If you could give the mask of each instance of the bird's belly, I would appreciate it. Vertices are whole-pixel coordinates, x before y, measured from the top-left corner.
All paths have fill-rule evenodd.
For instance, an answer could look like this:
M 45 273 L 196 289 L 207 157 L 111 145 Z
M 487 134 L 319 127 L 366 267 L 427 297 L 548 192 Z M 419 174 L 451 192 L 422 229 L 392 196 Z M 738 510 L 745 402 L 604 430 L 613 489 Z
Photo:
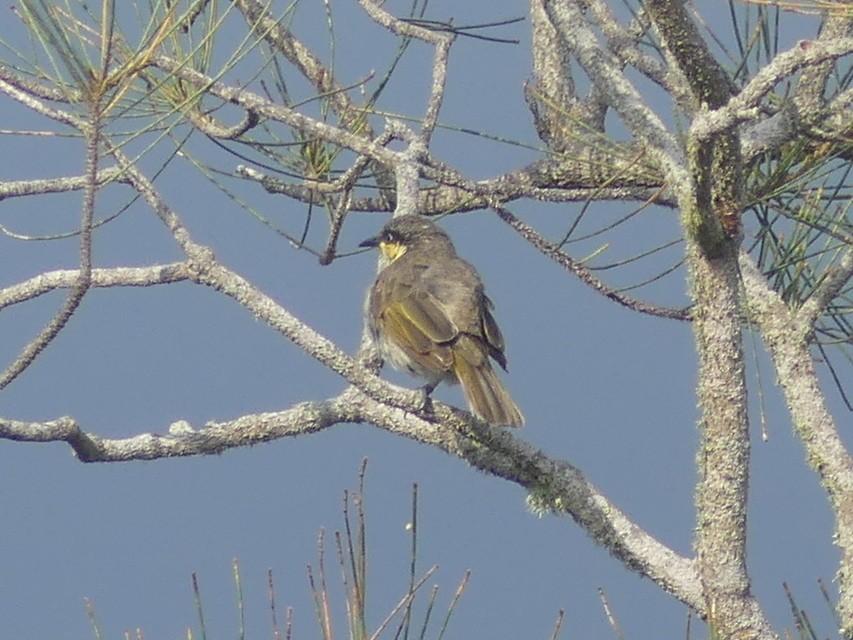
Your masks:
M 424 379 L 431 384 L 442 382 L 450 384 L 456 384 L 458 379 L 452 370 L 443 370 L 437 371 L 431 368 L 424 367 L 394 342 L 381 333 L 374 333 L 379 351 L 384 361 L 390 364 L 397 369 L 408 373 L 416 377 Z

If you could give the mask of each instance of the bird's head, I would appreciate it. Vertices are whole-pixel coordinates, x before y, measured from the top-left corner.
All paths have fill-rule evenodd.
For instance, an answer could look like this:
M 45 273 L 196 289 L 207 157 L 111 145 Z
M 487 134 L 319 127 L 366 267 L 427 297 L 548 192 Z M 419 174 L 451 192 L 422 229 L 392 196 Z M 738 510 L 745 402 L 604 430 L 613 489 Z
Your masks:
M 428 219 L 418 214 L 411 214 L 396 217 L 386 224 L 378 235 L 367 239 L 360 243 L 360 247 L 378 247 L 384 259 L 388 263 L 394 262 L 412 248 L 424 248 L 428 245 L 433 245 L 436 249 L 452 247 L 449 236 L 441 229 Z

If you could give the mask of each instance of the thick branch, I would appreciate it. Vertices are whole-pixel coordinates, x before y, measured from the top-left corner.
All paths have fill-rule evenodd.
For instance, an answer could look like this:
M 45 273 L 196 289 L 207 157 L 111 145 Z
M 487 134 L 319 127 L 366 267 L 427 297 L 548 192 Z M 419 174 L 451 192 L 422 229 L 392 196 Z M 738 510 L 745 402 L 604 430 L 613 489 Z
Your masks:
M 583 112 L 581 103 L 577 96 L 571 69 L 570 53 L 565 43 L 559 36 L 544 8 L 542 0 L 532 0 L 531 5 L 531 18 L 533 69 L 534 83 L 525 84 L 525 97 L 539 137 L 553 150 L 562 152 L 570 140 L 573 129 L 572 122 L 576 120 L 591 126 L 599 126 L 600 118 L 594 118 L 594 124 Z
M 804 446 L 807 461 L 818 474 L 827 493 L 836 519 L 836 532 L 834 539 L 842 554 L 838 576 L 840 598 L 838 606 L 844 638 L 853 635 L 853 516 L 853 462 L 841 438 L 834 420 L 827 407 L 810 351 L 814 314 L 790 310 L 769 285 L 748 254 L 740 254 L 740 267 L 749 304 L 750 315 L 758 324 L 775 366 L 778 380 L 784 394 L 797 433 Z M 848 251 L 846 276 L 849 277 L 850 252 Z
M 698 517 L 696 546 L 706 605 L 713 612 L 712 621 L 725 637 L 771 638 L 775 636 L 757 601 L 751 593 L 746 561 L 746 535 L 749 444 L 747 400 L 741 335 L 740 282 L 736 263 L 727 256 L 710 260 L 697 246 L 691 245 L 689 258 L 694 301 L 694 328 L 699 359 L 698 394 L 701 411 L 701 442 L 698 458 L 700 476 L 696 496 Z
M 198 430 L 183 421 L 170 426 L 168 435 L 145 434 L 123 439 L 106 439 L 84 432 L 74 420 L 66 417 L 45 423 L 0 420 L 0 438 L 34 442 L 64 441 L 70 444 L 79 458 L 86 462 L 112 462 L 219 453 L 231 448 L 316 432 L 343 422 L 369 422 L 425 445 L 434 446 L 469 463 L 476 468 L 515 483 L 530 491 L 535 502 L 558 513 L 567 513 L 595 539 L 630 569 L 653 580 L 665 590 L 701 613 L 702 609 L 701 593 L 693 562 L 674 553 L 630 520 L 575 468 L 566 462 L 551 459 L 541 451 L 522 442 L 504 430 L 498 430 L 466 420 L 449 425 L 445 422 L 428 422 L 412 414 L 376 401 L 351 386 L 341 394 L 328 400 L 302 403 L 283 411 L 244 416 L 230 421 L 209 423 Z M 450 408 L 435 402 L 436 407 L 456 417 Z
M 700 104 L 705 104 L 712 108 L 720 107 L 737 91 L 730 78 L 711 53 L 693 21 L 687 13 L 684 0 L 646 0 L 644 4 L 661 38 L 663 44 L 691 88 L 695 97 Z
M 799 320 L 809 326 L 813 327 L 819 318 L 824 314 L 831 303 L 853 277 L 853 246 L 848 246 L 841 256 L 837 264 L 828 268 L 826 274 L 815 292 L 803 304 L 798 312 Z
M 814 114 L 819 114 L 825 105 L 827 84 L 833 73 L 835 66 L 828 61 L 821 64 L 809 67 L 802 73 L 794 94 L 793 100 L 800 119 L 806 123 L 812 123 Z M 825 21 L 817 38 L 816 43 L 853 36 L 853 21 L 848 12 L 841 11 L 837 13 L 830 12 Z
M 445 168 L 424 171 L 440 183 L 427 186 L 420 191 L 418 209 L 421 213 L 435 215 L 449 211 L 469 211 L 486 208 L 495 199 L 505 202 L 526 198 L 549 202 L 579 202 L 613 200 L 646 202 L 653 201 L 662 206 L 675 206 L 672 196 L 662 192 L 665 180 L 641 152 L 630 146 L 607 147 L 601 144 L 597 148 L 580 144 L 564 154 L 549 156 L 508 173 L 484 180 L 474 181 Z M 236 169 L 239 176 L 259 182 L 269 193 L 279 193 L 307 203 L 315 202 L 317 193 L 334 193 L 346 190 L 346 186 L 339 181 L 332 183 L 305 182 L 298 184 L 281 181 L 253 168 L 241 165 Z M 391 211 L 394 207 L 380 199 L 363 197 L 353 199 L 350 209 L 357 211 Z

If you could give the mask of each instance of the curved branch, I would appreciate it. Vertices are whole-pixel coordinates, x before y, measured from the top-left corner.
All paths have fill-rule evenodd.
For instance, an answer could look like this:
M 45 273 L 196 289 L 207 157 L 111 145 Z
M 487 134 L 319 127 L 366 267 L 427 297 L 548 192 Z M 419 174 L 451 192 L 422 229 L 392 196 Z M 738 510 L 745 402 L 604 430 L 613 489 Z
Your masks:
M 82 94 L 78 91 L 69 88 L 68 91 L 58 89 L 53 86 L 43 84 L 29 77 L 18 74 L 6 65 L 0 63 L 0 79 L 28 94 L 43 99 L 62 103 L 79 102 L 82 98 Z
M 580 281 L 589 286 L 609 299 L 632 310 L 658 317 L 680 320 L 692 320 L 691 309 L 674 309 L 652 305 L 622 293 L 613 289 L 597 278 L 582 264 L 576 261 L 557 247 L 543 238 L 540 234 L 517 218 L 509 210 L 495 205 L 493 208 L 500 217 L 539 251 L 559 264 L 577 277 Z
M 549 16 L 591 81 L 598 89 L 611 107 L 618 113 L 625 125 L 636 139 L 644 142 L 662 168 L 670 187 L 680 192 L 678 200 L 688 202 L 692 194 L 692 180 L 687 168 L 687 160 L 680 144 L 668 130 L 660 118 L 646 103 L 640 94 L 620 69 L 610 54 L 604 51 L 592 30 L 586 26 L 583 14 L 575 3 L 543 0 Z
M 691 133 L 699 140 L 705 140 L 720 132 L 726 131 L 739 124 L 754 119 L 758 114 L 757 110 L 762 99 L 778 84 L 802 68 L 817 65 L 823 62 L 834 60 L 853 53 L 853 37 L 824 41 L 800 41 L 791 49 L 780 54 L 760 70 L 740 93 L 715 110 L 701 114 L 695 119 L 691 127 Z
M 452 416 L 452 424 L 428 421 L 369 397 L 352 386 L 341 394 L 328 400 L 300 403 L 284 411 L 247 415 L 230 421 L 209 423 L 198 430 L 181 421 L 170 426 L 168 435 L 144 434 L 122 439 L 102 438 L 86 432 L 70 417 L 43 423 L 0 420 L 0 438 L 33 442 L 65 441 L 72 447 L 80 460 L 86 462 L 113 462 L 220 453 L 232 448 L 316 432 L 344 422 L 370 422 L 390 432 L 442 450 L 468 462 L 476 468 L 524 487 L 540 505 L 555 512 L 568 514 L 600 545 L 606 548 L 631 571 L 650 578 L 672 595 L 704 615 L 698 579 L 693 561 L 677 554 L 654 538 L 626 516 L 574 467 L 566 462 L 549 458 L 545 453 L 521 441 L 505 430 L 497 430 L 457 416 L 462 413 L 435 401 L 436 408 Z
M 229 86 L 187 66 L 187 61 L 182 62 L 162 55 L 153 55 L 150 62 L 156 67 L 185 81 L 197 88 L 250 111 L 295 128 L 309 135 L 317 136 L 325 140 L 368 156 L 372 159 L 391 166 L 401 159 L 399 153 L 386 148 L 370 139 L 306 116 L 292 109 L 275 103 L 257 94 L 242 88 Z
M 257 126 L 260 120 L 257 114 L 251 110 L 247 110 L 239 123 L 229 126 L 220 123 L 207 114 L 195 109 L 187 110 L 187 119 L 198 129 L 204 134 L 214 138 L 232 140 L 239 138 L 253 128 Z
M 825 105 L 827 86 L 835 68 L 828 60 L 827 62 L 806 68 L 801 75 L 794 92 L 793 102 L 801 120 L 807 123 L 812 123 L 814 114 L 819 114 Z M 815 41 L 822 42 L 853 35 L 853 20 L 842 12 L 835 13 L 830 12 L 821 28 Z

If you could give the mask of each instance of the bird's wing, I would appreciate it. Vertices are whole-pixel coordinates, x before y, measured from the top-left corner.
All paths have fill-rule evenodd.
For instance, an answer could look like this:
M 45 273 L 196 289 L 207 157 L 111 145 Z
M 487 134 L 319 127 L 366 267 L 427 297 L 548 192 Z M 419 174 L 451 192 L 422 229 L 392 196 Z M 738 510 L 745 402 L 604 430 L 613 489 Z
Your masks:
M 447 370 L 452 364 L 453 358 L 450 343 L 457 335 L 457 329 L 447 316 L 441 304 L 428 292 L 413 290 L 407 296 L 386 302 L 380 314 L 384 330 L 407 353 L 428 368 L 439 370 Z
M 482 320 L 483 334 L 490 354 L 500 365 L 505 371 L 507 368 L 507 362 L 504 354 L 505 344 L 502 334 L 491 312 L 493 304 L 487 296 L 483 295 L 484 302 L 482 312 Z
M 502 334 L 491 312 L 494 303 L 484 293 L 481 281 L 474 268 L 463 260 L 456 258 L 449 264 L 445 262 L 442 269 L 427 269 L 424 274 L 421 287 L 416 290 L 430 301 L 452 325 L 454 331 L 446 340 L 454 340 L 454 351 L 470 351 L 465 357 L 472 365 L 481 366 L 484 358 L 490 356 L 506 371 L 507 363 L 504 353 L 505 345 Z M 463 335 L 470 337 L 469 349 L 462 348 L 459 337 Z

